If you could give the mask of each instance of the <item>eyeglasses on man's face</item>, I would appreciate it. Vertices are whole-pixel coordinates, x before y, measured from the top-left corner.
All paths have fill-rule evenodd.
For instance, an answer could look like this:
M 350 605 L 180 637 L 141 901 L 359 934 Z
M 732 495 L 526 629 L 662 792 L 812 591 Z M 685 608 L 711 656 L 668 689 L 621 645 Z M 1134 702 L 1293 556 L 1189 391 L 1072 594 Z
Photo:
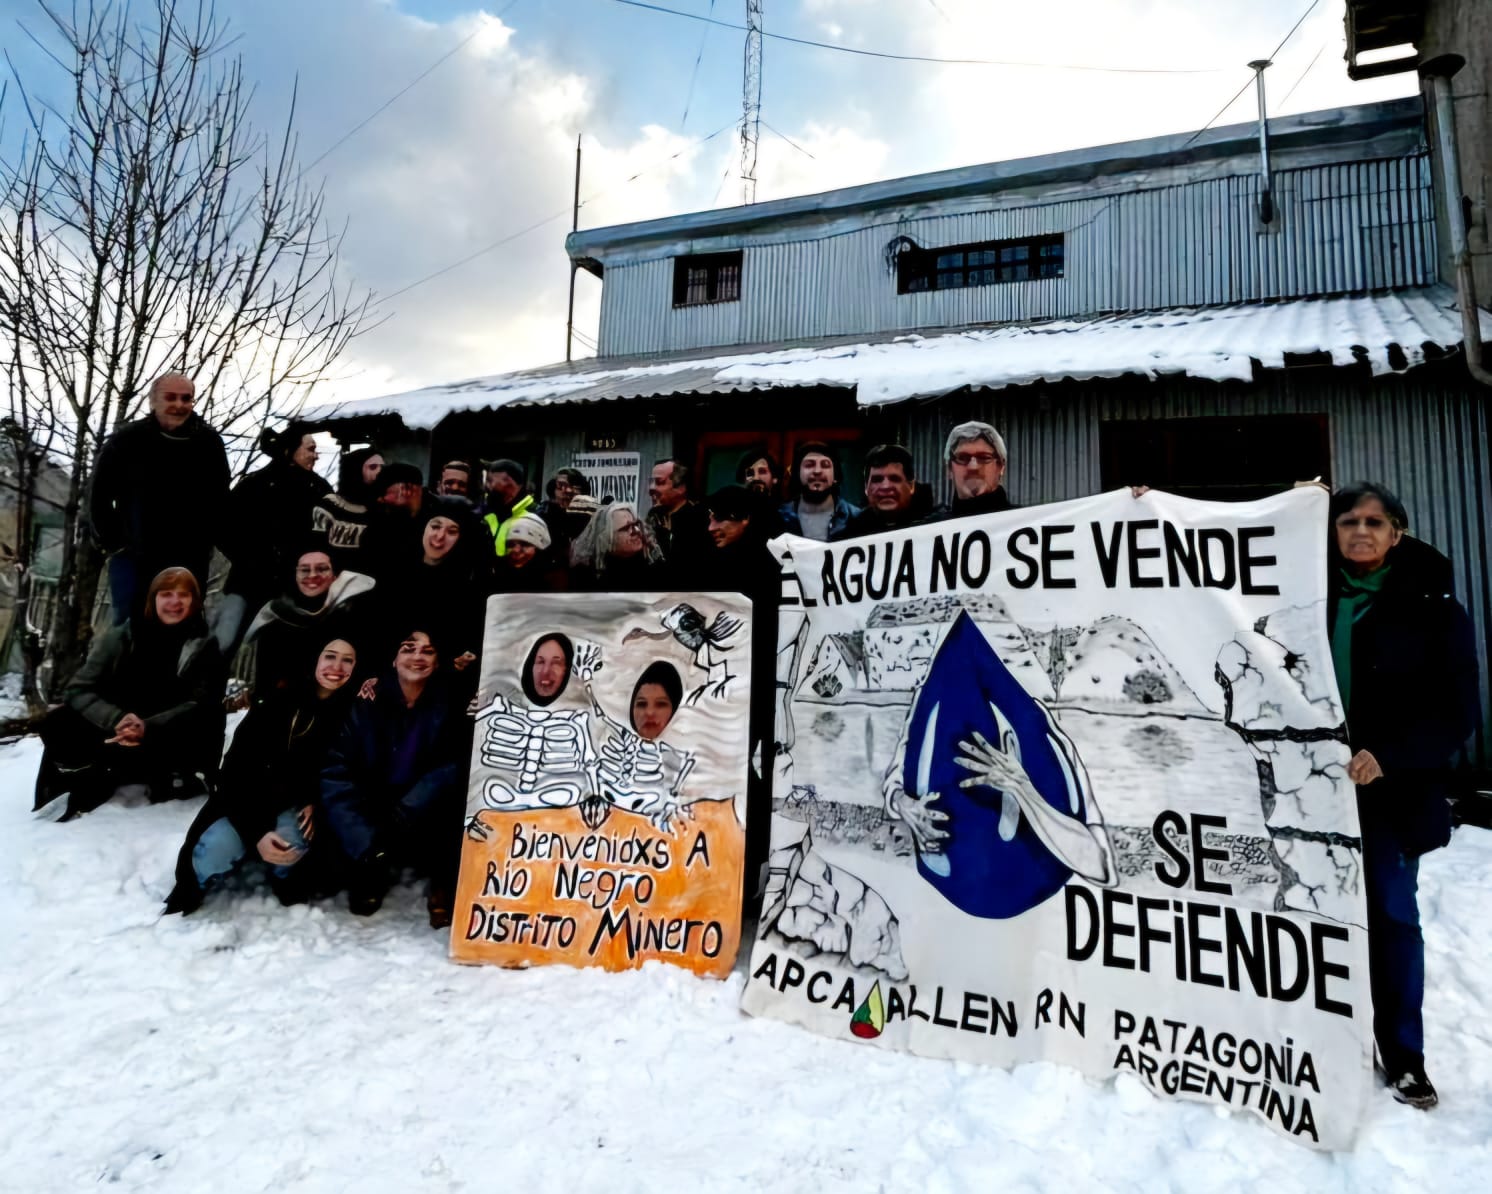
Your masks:
M 987 452 L 956 452 L 951 457 L 952 463 L 962 467 L 985 467 L 995 462 L 999 459 L 995 454 Z

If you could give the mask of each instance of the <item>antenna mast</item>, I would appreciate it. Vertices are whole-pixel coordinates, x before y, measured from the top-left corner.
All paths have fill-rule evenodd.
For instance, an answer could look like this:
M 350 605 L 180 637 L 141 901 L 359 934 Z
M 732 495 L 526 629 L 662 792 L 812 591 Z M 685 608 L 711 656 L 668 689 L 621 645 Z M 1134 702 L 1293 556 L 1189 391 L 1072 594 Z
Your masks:
M 746 19 L 747 27 L 743 74 L 743 115 L 741 129 L 741 176 L 743 187 L 743 202 L 748 205 L 756 201 L 756 178 L 762 82 L 762 0 L 746 0 Z

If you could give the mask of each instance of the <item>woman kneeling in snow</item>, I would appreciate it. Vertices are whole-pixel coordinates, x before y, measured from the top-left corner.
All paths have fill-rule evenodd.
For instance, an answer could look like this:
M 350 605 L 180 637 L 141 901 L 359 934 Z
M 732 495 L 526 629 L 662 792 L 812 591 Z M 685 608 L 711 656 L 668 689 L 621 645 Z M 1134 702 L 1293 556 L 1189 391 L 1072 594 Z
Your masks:
M 166 903 L 166 912 L 188 914 L 201 905 L 205 890 L 213 880 L 231 871 L 252 844 L 259 858 L 271 867 L 271 885 L 283 904 L 299 902 L 309 894 L 311 877 L 304 861 L 312 839 L 321 770 L 329 744 L 344 720 L 354 687 L 349 684 L 356 666 L 357 652 L 348 640 L 334 638 L 315 655 L 314 668 L 308 659 L 290 687 L 275 691 L 252 708 L 238 728 L 222 769 L 218 790 L 191 824 L 176 863 L 176 884 Z
M 453 889 L 460 848 L 466 762 L 470 752 L 471 721 L 452 700 L 441 671 L 441 654 L 429 629 L 409 629 L 399 637 L 391 673 L 378 682 L 370 699 L 356 700 L 328 754 L 321 776 L 321 796 L 328 826 L 352 867 L 349 883 L 349 909 L 359 916 L 377 912 L 389 887 L 392 868 L 408 862 L 429 875 L 427 906 L 432 927 L 449 926 Z
M 68 818 L 88 811 L 107 801 L 118 787 L 136 783 L 149 786 L 152 801 L 202 794 L 216 772 L 224 725 L 222 702 L 224 672 L 217 647 L 201 617 L 201 588 L 188 568 L 163 569 L 150 583 L 143 610 L 101 635 L 66 691 L 65 703 L 48 714 L 39 731 L 46 747 L 37 779 L 34 808 L 40 809 L 67 792 Z

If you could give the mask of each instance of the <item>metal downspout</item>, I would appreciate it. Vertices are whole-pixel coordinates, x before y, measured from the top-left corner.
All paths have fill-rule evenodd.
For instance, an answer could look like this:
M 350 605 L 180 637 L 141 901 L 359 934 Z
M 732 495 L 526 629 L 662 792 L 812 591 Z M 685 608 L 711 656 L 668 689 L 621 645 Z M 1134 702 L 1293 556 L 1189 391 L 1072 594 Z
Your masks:
M 1470 376 L 1484 386 L 1492 387 L 1492 374 L 1483 363 L 1480 324 L 1462 195 L 1455 131 L 1455 117 L 1450 80 L 1465 64 L 1464 58 L 1455 54 L 1444 54 L 1426 61 L 1419 68 L 1420 76 L 1430 82 L 1434 100 L 1442 192 L 1445 197 L 1458 299 L 1463 327 L 1463 351 Z

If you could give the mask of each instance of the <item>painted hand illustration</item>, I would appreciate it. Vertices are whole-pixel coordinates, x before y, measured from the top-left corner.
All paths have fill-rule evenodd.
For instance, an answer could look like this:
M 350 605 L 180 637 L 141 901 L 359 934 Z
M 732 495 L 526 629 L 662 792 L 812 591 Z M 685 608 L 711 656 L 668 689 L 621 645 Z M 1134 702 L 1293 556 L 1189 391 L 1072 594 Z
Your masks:
M 942 853 L 949 832 L 943 827 L 949 818 L 942 810 L 932 806 L 941 799 L 939 793 L 933 792 L 920 795 L 902 790 L 890 800 L 892 815 L 905 821 L 915 841 L 918 851 L 924 855 Z
M 594 793 L 585 797 L 580 801 L 579 806 L 582 818 L 587 827 L 593 830 L 599 828 L 609 816 L 613 805 L 603 795 Z
M 960 740 L 961 755 L 953 761 L 973 774 L 959 785 L 966 789 L 985 786 L 999 791 L 1002 803 L 998 831 L 1002 840 L 1012 839 L 1023 816 L 1049 850 L 1071 870 L 1094 883 L 1106 887 L 1117 881 L 1111 846 L 1102 825 L 1094 826 L 1055 808 L 1040 796 L 1021 762 L 1017 738 L 1009 726 L 1002 726 L 1001 746 L 997 749 L 977 730 L 972 741 Z M 996 711 L 997 723 L 1003 720 Z
M 600 645 L 589 641 L 581 641 L 576 644 L 574 660 L 574 673 L 581 681 L 590 682 L 603 667 L 602 652 Z

